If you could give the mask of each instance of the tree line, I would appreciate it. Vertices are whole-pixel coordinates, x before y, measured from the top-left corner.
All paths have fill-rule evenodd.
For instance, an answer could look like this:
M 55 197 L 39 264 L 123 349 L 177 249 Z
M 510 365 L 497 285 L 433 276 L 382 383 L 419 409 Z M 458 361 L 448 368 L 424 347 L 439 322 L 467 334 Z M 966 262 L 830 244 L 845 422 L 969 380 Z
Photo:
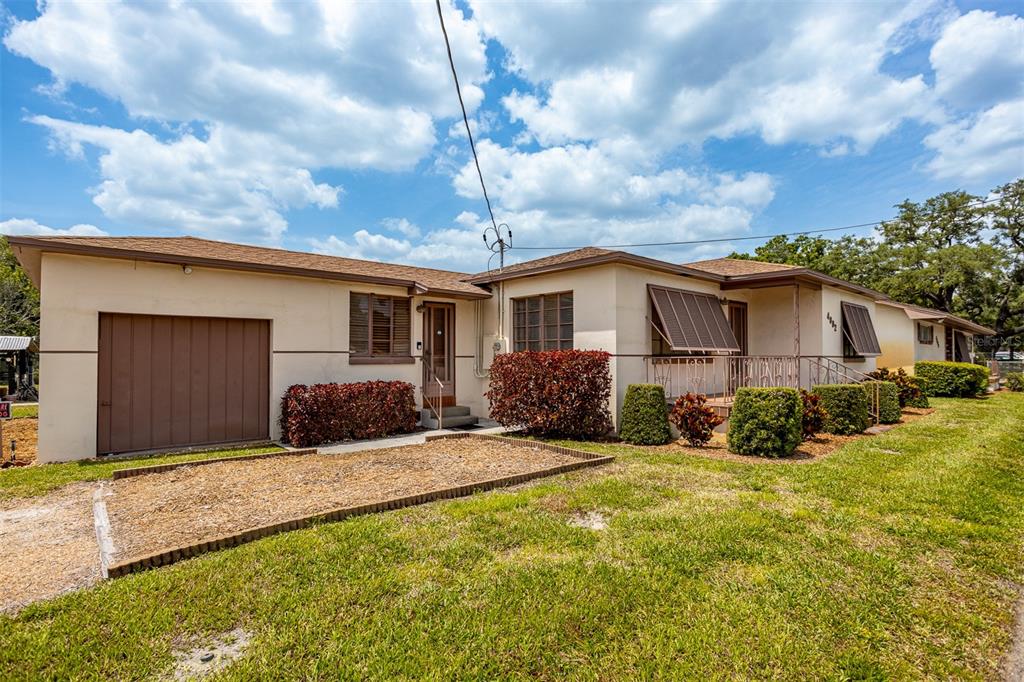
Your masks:
M 920 203 L 905 201 L 897 205 L 896 217 L 879 225 L 876 236 L 829 239 L 821 236 L 775 237 L 749 253 L 733 253 L 731 257 L 802 266 L 879 291 L 900 302 L 920 305 L 957 315 L 996 330 L 996 337 L 982 342 L 989 351 L 1024 345 L 1024 177 L 994 189 L 986 198 L 961 191 L 945 192 Z

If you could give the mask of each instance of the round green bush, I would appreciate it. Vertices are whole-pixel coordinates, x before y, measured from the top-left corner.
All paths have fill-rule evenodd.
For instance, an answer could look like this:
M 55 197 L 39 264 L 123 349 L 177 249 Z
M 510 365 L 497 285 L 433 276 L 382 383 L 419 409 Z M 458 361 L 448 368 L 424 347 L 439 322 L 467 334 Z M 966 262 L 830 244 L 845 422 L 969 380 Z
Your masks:
M 876 385 L 878 389 L 879 407 L 878 417 L 881 424 L 894 424 L 900 421 L 901 415 L 899 400 L 899 387 L 895 382 L 887 381 L 864 381 L 862 385 L 868 397 L 869 404 L 873 404 Z
M 821 397 L 821 404 L 827 413 L 824 425 L 823 431 L 830 434 L 847 435 L 861 433 L 870 425 L 869 404 L 865 390 L 860 384 L 831 384 L 814 386 L 812 391 Z
M 798 390 L 791 388 L 756 388 L 744 387 L 738 389 L 730 416 L 727 438 L 729 450 L 737 454 L 779 457 L 791 455 L 802 440 L 802 424 L 803 404 Z
M 622 419 L 619 436 L 625 442 L 638 445 L 658 445 L 668 443 L 671 439 L 667 413 L 667 403 L 663 387 L 659 384 L 632 384 L 627 387 L 622 410 Z
M 915 364 L 915 375 L 918 379 L 923 380 L 923 387 L 929 396 L 938 397 L 973 397 L 984 393 L 988 385 L 989 372 L 986 367 L 969 363 L 937 361 L 920 361 Z
M 1005 378 L 1006 380 L 1006 385 L 1009 390 L 1015 392 L 1024 392 L 1024 373 L 1017 372 L 1015 373 L 1008 373 Z

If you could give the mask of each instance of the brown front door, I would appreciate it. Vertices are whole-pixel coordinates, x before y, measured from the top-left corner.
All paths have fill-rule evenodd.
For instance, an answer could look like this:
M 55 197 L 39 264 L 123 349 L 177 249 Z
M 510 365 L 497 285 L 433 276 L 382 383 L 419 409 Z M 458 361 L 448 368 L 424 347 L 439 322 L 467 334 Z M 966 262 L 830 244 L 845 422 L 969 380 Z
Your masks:
M 99 325 L 97 453 L 102 454 L 264 439 L 269 438 L 269 320 L 260 320 L 100 313 Z
M 741 349 L 740 355 L 748 355 L 747 303 L 738 301 L 729 301 L 728 306 L 729 321 L 731 326 L 732 331 Z
M 435 406 L 439 401 L 441 406 L 455 405 L 455 355 L 454 350 L 455 336 L 454 327 L 455 305 L 447 303 L 425 303 L 423 315 L 423 364 L 424 370 L 422 392 Z

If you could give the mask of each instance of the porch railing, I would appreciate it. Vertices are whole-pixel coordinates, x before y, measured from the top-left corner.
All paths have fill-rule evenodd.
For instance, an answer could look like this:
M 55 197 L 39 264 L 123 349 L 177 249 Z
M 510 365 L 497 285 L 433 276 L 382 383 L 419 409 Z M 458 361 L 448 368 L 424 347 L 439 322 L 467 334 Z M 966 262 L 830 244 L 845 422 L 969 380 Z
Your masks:
M 766 355 L 756 356 L 708 355 L 704 356 L 646 356 L 647 382 L 663 384 L 669 399 L 687 392 L 704 393 L 713 405 L 730 406 L 738 387 L 787 387 L 808 389 L 817 384 L 861 382 L 871 377 L 833 358 L 821 356 Z M 879 399 L 876 390 L 870 409 L 873 418 L 877 421 Z

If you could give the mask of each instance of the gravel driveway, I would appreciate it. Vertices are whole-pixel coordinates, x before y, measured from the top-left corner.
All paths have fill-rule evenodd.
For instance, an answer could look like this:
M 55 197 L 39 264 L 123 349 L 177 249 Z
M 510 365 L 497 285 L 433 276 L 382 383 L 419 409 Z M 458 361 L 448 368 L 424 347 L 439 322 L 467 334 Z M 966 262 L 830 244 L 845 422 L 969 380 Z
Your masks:
M 115 546 L 113 560 L 118 562 L 257 527 L 347 506 L 358 505 L 544 469 L 576 461 L 574 457 L 539 448 L 473 439 L 444 439 L 418 445 L 365 451 L 348 455 L 310 455 L 195 466 L 115 481 L 106 502 Z
M 92 494 L 97 484 L 81 483 L 67 486 L 44 496 L 0 500 L 0 565 L 3 575 L 0 585 L 0 612 L 12 612 L 31 602 L 90 585 L 100 579 L 99 556 L 93 521 Z

